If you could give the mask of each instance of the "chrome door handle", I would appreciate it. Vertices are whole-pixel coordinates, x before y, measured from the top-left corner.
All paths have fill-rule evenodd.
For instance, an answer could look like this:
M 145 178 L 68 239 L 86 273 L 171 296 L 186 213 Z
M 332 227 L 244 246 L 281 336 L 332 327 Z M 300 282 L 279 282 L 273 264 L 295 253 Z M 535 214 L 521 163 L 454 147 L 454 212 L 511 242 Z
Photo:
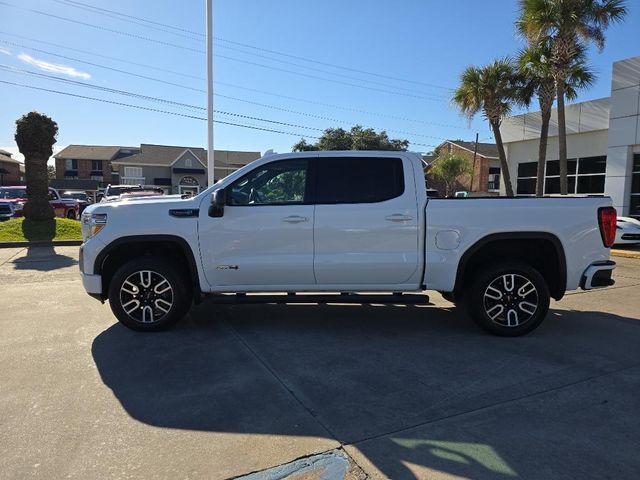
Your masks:
M 385 217 L 387 221 L 397 222 L 408 221 L 414 219 L 411 216 L 402 214 L 393 214 Z
M 282 221 L 289 223 L 299 223 L 308 221 L 308 217 L 300 216 L 296 215 L 292 215 L 282 219 Z

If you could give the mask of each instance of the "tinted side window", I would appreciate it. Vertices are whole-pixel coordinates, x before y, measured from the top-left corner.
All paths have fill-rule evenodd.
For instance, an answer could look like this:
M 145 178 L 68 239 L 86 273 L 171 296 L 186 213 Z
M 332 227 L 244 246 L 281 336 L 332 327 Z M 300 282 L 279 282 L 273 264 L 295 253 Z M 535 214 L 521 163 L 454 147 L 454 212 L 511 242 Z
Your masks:
M 400 196 L 404 191 L 404 177 L 402 161 L 400 158 L 362 157 L 322 157 L 318 159 L 317 176 L 317 203 L 322 204 L 351 203 L 367 203 L 380 202 Z
M 258 167 L 233 183 L 230 187 L 229 204 L 237 206 L 291 204 L 301 204 L 305 202 L 307 179 L 308 160 L 304 159 L 277 161 Z

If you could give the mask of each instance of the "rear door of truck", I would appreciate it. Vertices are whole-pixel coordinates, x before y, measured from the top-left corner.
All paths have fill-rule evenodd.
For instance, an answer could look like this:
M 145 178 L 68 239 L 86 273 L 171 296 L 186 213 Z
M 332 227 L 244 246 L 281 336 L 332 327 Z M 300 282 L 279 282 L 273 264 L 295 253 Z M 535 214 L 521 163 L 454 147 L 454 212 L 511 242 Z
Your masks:
M 318 285 L 396 285 L 408 282 L 416 273 L 419 263 L 419 219 L 412 163 L 405 155 L 390 152 L 388 156 L 364 152 L 345 156 L 330 152 L 321 152 L 317 161 L 316 180 L 316 199 L 314 233 L 314 274 Z

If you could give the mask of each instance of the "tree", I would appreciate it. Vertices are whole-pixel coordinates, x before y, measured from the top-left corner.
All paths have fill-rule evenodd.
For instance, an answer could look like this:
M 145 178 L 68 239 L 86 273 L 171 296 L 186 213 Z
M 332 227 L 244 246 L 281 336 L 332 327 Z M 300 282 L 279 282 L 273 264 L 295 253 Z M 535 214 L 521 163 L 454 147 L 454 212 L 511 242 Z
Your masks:
M 452 102 L 470 121 L 480 110 L 489 122 L 495 138 L 501 165 L 501 169 L 507 196 L 513 196 L 513 189 L 501 135 L 500 128 L 503 118 L 509 114 L 514 104 L 518 102 L 521 81 L 510 58 L 504 58 L 482 67 L 467 67 L 460 76 L 460 84 L 453 94 Z
M 58 127 L 57 123 L 47 116 L 36 112 L 31 112 L 16 120 L 16 129 L 15 140 L 20 152 L 25 156 L 25 171 L 28 200 L 23 210 L 25 218 L 32 220 L 51 220 L 54 216 L 54 212 L 49 202 L 48 195 L 48 184 L 47 161 L 53 152 L 52 147 L 56 142 Z
M 544 175 L 549 128 L 552 108 L 556 93 L 554 71 L 551 61 L 551 46 L 549 41 L 542 43 L 533 43 L 521 51 L 518 58 L 518 68 L 524 80 L 524 84 L 521 91 L 522 102 L 528 105 L 534 95 L 537 96 L 541 112 L 541 129 L 539 146 L 537 172 L 536 195 L 539 197 L 543 196 L 544 188 Z M 586 64 L 584 50 L 580 49 L 571 66 L 567 82 L 564 89 L 566 98 L 570 100 L 577 98 L 577 91 L 586 88 L 593 83 L 595 76 Z
M 293 146 L 293 151 L 339 150 L 385 150 L 406 151 L 409 145 L 409 140 L 390 139 L 384 130 L 378 133 L 373 128 L 365 128 L 360 125 L 355 125 L 349 132 L 341 128 L 330 128 L 325 130 L 322 135 L 315 144 L 310 144 L 303 138 Z
M 436 158 L 431 165 L 429 171 L 433 175 L 443 181 L 445 185 L 445 196 L 450 196 L 454 188 L 456 183 L 461 177 L 471 174 L 472 170 L 471 162 L 466 158 L 454 153 L 447 153 Z
M 610 24 L 622 21 L 628 12 L 624 0 L 520 0 L 520 13 L 515 25 L 518 32 L 532 43 L 549 43 L 551 48 L 551 62 L 555 84 L 558 115 L 560 182 L 561 195 L 568 194 L 567 172 L 567 153 L 565 107 L 566 87 L 572 66 L 580 52 L 589 42 L 594 42 L 600 51 L 604 48 L 605 40 L 604 32 Z
M 56 171 L 54 166 L 52 165 L 47 165 L 47 171 L 48 181 L 50 182 L 56 178 Z

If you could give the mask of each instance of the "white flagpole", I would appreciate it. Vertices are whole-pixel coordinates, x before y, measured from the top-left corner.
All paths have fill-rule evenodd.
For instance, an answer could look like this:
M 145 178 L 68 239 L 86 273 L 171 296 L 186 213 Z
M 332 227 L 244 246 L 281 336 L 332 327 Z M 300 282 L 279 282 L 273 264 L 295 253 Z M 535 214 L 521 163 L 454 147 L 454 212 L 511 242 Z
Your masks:
M 206 0 L 206 45 L 207 67 L 207 95 L 208 99 L 207 106 L 208 147 L 208 186 L 213 185 L 214 181 L 214 92 L 213 47 L 213 0 Z

